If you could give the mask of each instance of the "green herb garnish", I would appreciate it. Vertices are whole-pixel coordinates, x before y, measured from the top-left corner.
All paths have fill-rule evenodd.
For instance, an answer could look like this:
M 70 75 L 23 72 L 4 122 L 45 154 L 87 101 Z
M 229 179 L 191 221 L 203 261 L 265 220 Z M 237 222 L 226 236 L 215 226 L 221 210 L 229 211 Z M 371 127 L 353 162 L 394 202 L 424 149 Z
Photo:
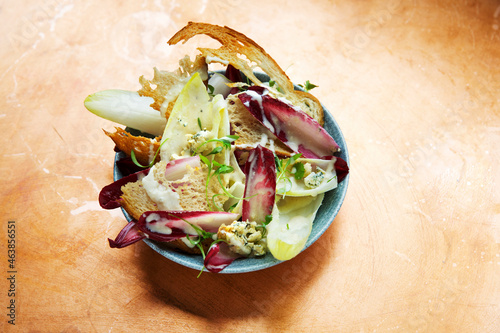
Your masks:
M 305 170 L 304 164 L 300 162 L 298 162 L 293 165 L 293 168 L 295 168 L 294 178 L 297 180 L 300 180 L 304 178 Z
M 208 94 L 212 97 L 216 96 L 214 94 L 214 92 L 215 88 L 211 85 L 209 85 L 211 84 L 207 85 L 208 90 Z
M 307 92 L 308 92 L 313 89 L 319 86 L 316 85 L 309 82 L 311 81 L 307 80 L 303 85 L 301 84 L 298 85 L 305 90 Z
M 283 166 L 283 160 L 279 159 L 276 155 L 275 158 L 275 162 L 277 170 L 277 177 L 276 181 L 277 185 L 282 179 L 285 183 L 285 187 L 278 189 L 277 193 L 280 194 L 284 195 L 288 190 L 287 189 L 287 184 L 289 184 L 291 189 L 292 183 L 290 179 L 287 174 L 287 169 L 288 169 L 290 165 L 298 164 L 299 163 L 295 163 L 297 159 L 301 157 L 303 155 L 300 153 L 294 155 L 287 159 L 285 164 Z
M 151 162 L 147 165 L 141 165 L 138 161 L 135 154 L 134 150 L 131 150 L 130 156 L 134 164 L 142 168 L 149 168 L 153 166 L 155 162 L 156 158 L 160 151 L 161 147 L 168 139 L 168 138 L 164 140 L 163 140 L 160 145 L 155 154 Z
M 271 87 L 275 87 L 275 88 L 278 92 L 283 93 L 283 91 L 280 86 L 278 86 L 274 80 L 271 80 L 268 83 L 270 88 Z
M 194 152 L 194 154 L 197 154 L 200 149 L 200 148 L 209 143 L 213 142 L 217 142 L 222 144 L 222 148 L 231 149 L 231 143 L 235 141 L 240 137 L 236 135 L 229 135 L 218 139 L 211 139 L 206 141 L 197 148 Z M 215 154 L 221 151 L 222 151 L 222 149 L 217 152 L 212 152 L 209 154 Z
M 265 216 L 265 220 L 262 224 L 255 226 L 263 229 L 262 232 L 262 237 L 264 238 L 266 236 L 267 232 L 267 225 L 271 222 L 273 218 L 271 214 Z
M 332 180 L 337 178 L 336 174 L 335 176 L 334 176 L 327 181 L 327 183 L 331 181 L 332 181 Z
M 173 217 L 181 220 L 189 224 L 195 230 L 198 235 L 197 239 L 193 239 L 189 236 L 191 235 L 186 234 L 186 237 L 191 244 L 198 247 L 202 255 L 203 260 L 205 260 L 206 256 L 204 249 L 201 243 L 205 240 L 208 239 L 213 239 L 214 234 L 216 233 L 211 233 L 204 230 L 188 221 L 173 214 L 168 214 Z M 211 246 L 216 243 L 225 240 L 217 239 L 212 242 L 210 246 Z M 203 266 L 198 275 L 197 278 L 199 278 L 204 270 L 205 267 Z

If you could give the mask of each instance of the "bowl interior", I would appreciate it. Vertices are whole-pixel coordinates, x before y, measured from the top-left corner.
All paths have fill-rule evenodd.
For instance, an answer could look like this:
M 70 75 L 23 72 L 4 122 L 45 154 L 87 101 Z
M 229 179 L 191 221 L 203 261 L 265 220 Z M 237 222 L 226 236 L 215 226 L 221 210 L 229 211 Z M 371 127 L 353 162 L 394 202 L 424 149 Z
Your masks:
M 316 241 L 327 229 L 332 223 L 339 211 L 346 194 L 349 178 L 349 174 L 338 186 L 337 188 L 326 193 L 314 221 L 311 233 L 303 251 Z M 203 267 L 203 258 L 199 255 L 193 255 L 176 251 L 169 248 L 162 243 L 146 239 L 144 241 L 154 250 L 163 256 L 181 265 L 200 271 Z M 255 271 L 271 267 L 280 263 L 282 261 L 275 259 L 269 252 L 265 256 L 257 258 L 248 258 L 236 260 L 222 271 L 219 273 L 242 273 Z M 347 147 L 344 137 L 337 123 L 327 109 L 323 105 L 324 113 L 324 128 L 334 139 L 341 148 L 341 152 L 337 155 L 345 160 L 349 166 L 349 161 Z M 124 177 L 116 166 L 116 162 L 126 155 L 119 151 L 115 156 L 114 181 Z M 264 82 L 269 81 L 269 77 L 265 74 L 261 73 L 256 73 L 257 78 Z M 131 218 L 127 212 L 122 209 L 127 220 L 130 222 Z M 297 85 L 296 89 L 301 89 Z

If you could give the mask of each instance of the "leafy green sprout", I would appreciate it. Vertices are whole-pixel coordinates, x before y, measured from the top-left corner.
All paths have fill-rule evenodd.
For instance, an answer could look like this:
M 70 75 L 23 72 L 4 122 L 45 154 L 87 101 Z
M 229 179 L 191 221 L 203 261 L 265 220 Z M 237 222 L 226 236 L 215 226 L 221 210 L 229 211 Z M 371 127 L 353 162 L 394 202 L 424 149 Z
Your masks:
M 300 180 L 304 178 L 305 170 L 304 164 L 300 162 L 298 162 L 293 165 L 292 169 L 295 169 L 294 176 L 294 177 L 296 180 Z
M 205 156 L 206 155 L 199 155 L 200 159 L 208 168 L 208 175 L 207 180 L 205 186 L 205 191 L 207 203 L 210 208 L 214 208 L 218 210 L 224 210 L 216 204 L 215 200 L 217 196 L 224 195 L 237 200 L 241 200 L 245 198 L 240 198 L 235 196 L 228 191 L 224 185 L 222 180 L 221 175 L 231 173 L 235 170 L 233 167 L 228 165 L 222 164 L 214 160 L 207 157 L 208 156 L 217 154 L 223 151 L 223 149 L 231 149 L 231 143 L 237 140 L 240 136 L 233 135 L 229 135 L 218 139 L 214 139 L 208 140 L 201 145 L 195 150 L 194 154 L 197 154 L 201 147 L 211 142 L 216 142 L 221 144 L 215 148 Z M 224 193 L 217 194 L 213 195 L 211 201 L 212 205 L 210 205 L 210 200 L 208 196 L 208 189 L 210 182 L 213 177 L 216 177 Z
M 281 87 L 277 85 L 275 81 L 274 80 L 270 80 L 268 83 L 270 87 L 274 87 L 278 92 L 283 93 L 283 91 Z
M 213 97 L 215 96 L 214 91 L 215 90 L 214 86 L 213 86 L 209 84 L 208 86 L 207 84 L 208 92 L 209 96 Z
M 197 148 L 194 152 L 194 154 L 198 154 L 198 152 L 203 146 L 212 142 L 217 142 L 221 144 L 220 149 L 217 147 L 208 154 L 216 154 L 222 151 L 223 148 L 230 149 L 231 149 L 231 144 L 239 138 L 239 136 L 235 135 L 227 135 L 227 136 L 220 138 L 211 139 L 206 141 Z M 199 122 L 200 128 L 201 126 L 201 122 Z
M 198 125 L 200 129 L 201 132 L 203 130 L 200 118 L 198 116 L 197 121 Z
M 311 81 L 307 80 L 304 84 L 299 84 L 299 86 L 305 90 L 307 92 L 308 92 L 313 89 L 319 86 L 316 85 L 309 82 Z
M 217 196 L 225 195 L 231 198 L 239 201 L 244 200 L 249 198 L 242 197 L 238 197 L 232 194 L 228 191 L 224 185 L 222 180 L 221 175 L 231 173 L 235 170 L 232 166 L 219 163 L 214 160 L 209 160 L 206 156 L 200 155 L 200 160 L 207 165 L 208 169 L 208 175 L 207 180 L 205 186 L 205 192 L 207 203 L 209 208 L 218 210 L 223 212 L 223 209 L 216 204 L 215 200 Z M 211 206 L 210 201 L 208 194 L 208 189 L 210 181 L 214 177 L 216 177 L 218 181 L 220 186 L 224 193 L 213 194 L 211 201 Z M 234 205 L 229 208 L 230 211 L 239 203 L 235 203 Z
M 338 178 L 337 177 L 336 175 L 332 177 L 326 182 L 328 183 L 334 179 Z
M 271 214 L 265 216 L 265 221 L 261 223 L 263 224 L 257 225 L 257 228 L 262 228 L 262 237 L 264 238 L 266 236 L 267 232 L 267 225 L 271 222 L 273 218 Z
M 294 155 L 289 158 L 284 162 L 275 155 L 275 162 L 277 170 L 277 176 L 276 183 L 278 184 L 282 179 L 285 184 L 284 187 L 278 189 L 277 193 L 283 195 L 287 192 L 288 184 L 291 188 L 292 182 L 287 174 L 290 166 L 293 166 L 295 169 L 294 177 L 298 180 L 302 179 L 305 171 L 304 166 L 301 162 L 295 162 L 303 155 L 300 153 Z

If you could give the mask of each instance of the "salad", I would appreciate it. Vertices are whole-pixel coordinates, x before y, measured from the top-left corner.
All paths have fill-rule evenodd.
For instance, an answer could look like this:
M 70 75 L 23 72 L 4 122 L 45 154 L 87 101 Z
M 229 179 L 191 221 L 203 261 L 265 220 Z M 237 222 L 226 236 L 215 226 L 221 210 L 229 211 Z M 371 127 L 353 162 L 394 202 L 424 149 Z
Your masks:
M 307 81 L 298 92 L 279 66 L 256 43 L 231 28 L 191 22 L 168 41 L 173 44 L 199 34 L 206 34 L 222 43 L 219 49 L 203 49 L 192 63 L 188 56 L 180 61 L 178 70 L 170 72 L 156 70 L 152 81 L 140 78 L 142 89 L 137 92 L 118 90 L 105 90 L 88 96 L 84 104 L 91 112 L 127 127 L 107 134 L 126 157 L 116 162 L 125 176 L 104 187 L 99 194 L 99 202 L 104 209 L 123 208 L 132 218 L 114 239 L 108 239 L 111 248 L 122 248 L 145 239 L 168 244 L 174 249 L 202 256 L 205 270 L 218 273 L 235 261 L 251 257 L 261 257 L 269 253 L 278 260 L 290 260 L 303 250 L 325 193 L 334 190 L 348 174 L 348 165 L 338 154 L 341 148 L 322 126 L 323 117 L 321 105 L 308 91 L 316 86 Z M 272 78 L 267 82 L 261 82 L 254 73 L 255 62 Z M 214 62 L 224 66 L 223 70 L 213 71 L 207 66 Z M 241 53 L 247 57 L 243 63 Z

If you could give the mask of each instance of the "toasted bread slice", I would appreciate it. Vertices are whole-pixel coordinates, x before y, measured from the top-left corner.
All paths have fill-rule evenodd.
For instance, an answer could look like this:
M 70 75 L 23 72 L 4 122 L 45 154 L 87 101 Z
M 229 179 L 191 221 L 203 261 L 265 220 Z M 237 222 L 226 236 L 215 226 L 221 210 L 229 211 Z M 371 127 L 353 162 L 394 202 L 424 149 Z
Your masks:
M 171 181 L 167 180 L 164 172 L 167 162 L 160 160 L 152 170 L 154 174 L 154 179 L 168 189 L 172 190 L 179 194 L 179 203 L 182 209 L 188 211 L 206 211 L 215 210 L 215 208 L 209 206 L 207 201 L 206 186 L 206 181 L 208 174 L 207 166 L 200 168 L 192 168 L 188 166 L 186 175 L 182 179 Z M 158 205 L 149 197 L 147 192 L 143 185 L 142 180 L 125 184 L 121 189 L 123 193 L 121 197 L 122 201 L 122 207 L 137 221 L 144 212 L 159 210 Z M 224 195 L 218 184 L 216 179 L 212 178 L 209 183 L 208 188 L 208 199 L 213 206 L 213 202 L 220 208 L 228 198 Z M 169 246 L 191 253 L 199 253 L 199 248 L 191 248 L 181 240 L 170 242 Z
M 259 68 L 267 74 L 280 88 L 285 98 L 315 119 L 322 125 L 324 124 L 324 118 L 322 106 L 318 99 L 309 93 L 301 91 L 294 90 L 294 86 L 286 74 L 271 56 L 261 47 L 255 42 L 243 34 L 236 31 L 230 28 L 210 24 L 202 23 L 189 22 L 186 26 L 175 34 L 167 43 L 171 45 L 186 41 L 197 35 L 204 34 L 220 42 L 222 45 L 219 49 L 198 48 L 204 58 L 210 57 L 211 61 L 223 64 L 230 64 L 244 73 L 254 84 L 261 85 L 262 83 L 254 74 L 254 69 Z
M 250 150 L 255 147 L 256 144 L 260 144 L 265 147 L 275 151 L 277 155 L 285 157 L 292 155 L 293 151 L 285 145 L 272 133 L 266 128 L 250 113 L 237 96 L 231 95 L 227 99 L 228 101 L 227 106 L 228 114 L 231 126 L 231 133 L 240 136 L 235 142 L 236 148 L 240 150 Z

